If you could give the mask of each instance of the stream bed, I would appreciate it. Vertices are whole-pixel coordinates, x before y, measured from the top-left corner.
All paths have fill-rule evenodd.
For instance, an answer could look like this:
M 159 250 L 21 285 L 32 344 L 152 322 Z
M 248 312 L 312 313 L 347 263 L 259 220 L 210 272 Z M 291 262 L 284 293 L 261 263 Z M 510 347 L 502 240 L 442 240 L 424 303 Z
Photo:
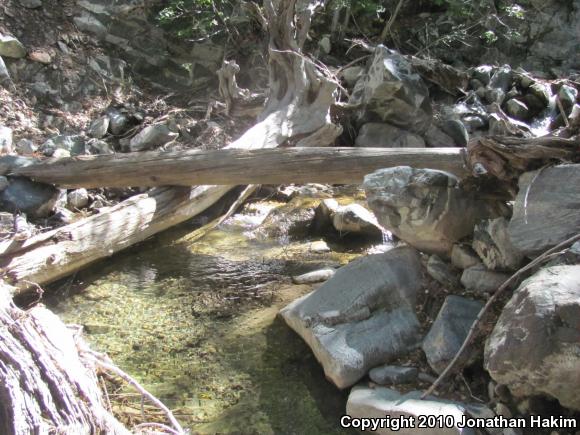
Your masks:
M 281 243 L 277 240 L 259 240 L 248 233 L 262 219 L 254 213 L 237 215 L 199 241 L 189 242 L 183 228 L 170 231 L 117 255 L 58 285 L 46 304 L 66 322 L 82 325 L 88 341 L 95 350 L 105 352 L 122 368 L 173 409 L 179 420 L 194 433 L 291 434 L 331 434 L 352 433 L 338 427 L 340 416 L 344 414 L 348 391 L 342 392 L 325 380 L 324 373 L 307 345 L 276 316 L 279 309 L 315 287 L 307 285 L 292 285 L 290 276 L 324 267 L 341 265 L 360 254 L 360 250 L 339 253 L 313 250 L 314 242 L 307 240 Z M 109 392 L 115 403 L 127 403 L 121 410 L 125 416 L 134 414 L 136 423 L 141 414 L 138 396 L 129 387 Z M 267 214 L 268 205 L 258 213 Z

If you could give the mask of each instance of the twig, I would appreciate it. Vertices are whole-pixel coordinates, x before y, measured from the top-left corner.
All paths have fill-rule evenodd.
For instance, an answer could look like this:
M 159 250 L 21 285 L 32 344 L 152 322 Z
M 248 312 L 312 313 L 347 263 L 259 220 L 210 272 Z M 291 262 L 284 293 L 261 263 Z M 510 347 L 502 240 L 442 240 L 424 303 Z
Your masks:
M 478 314 L 468 333 L 461 347 L 454 357 L 444 370 L 430 387 L 420 398 L 423 399 L 432 394 L 436 389 L 451 372 L 455 370 L 458 363 L 463 356 L 466 350 L 475 338 L 477 330 L 483 318 L 492 305 L 505 290 L 518 278 L 523 274 L 549 258 L 554 254 L 571 245 L 580 239 L 579 233 L 556 246 L 548 250 L 528 264 L 517 271 L 504 282 L 492 296 Z
M 399 1 L 393 13 L 387 22 L 380 36 L 380 42 L 384 44 L 384 42 L 391 31 L 391 28 L 397 17 L 403 4 L 404 4 L 405 0 L 399 0 Z
M 83 353 L 90 357 L 97 366 L 120 377 L 132 386 L 162 411 L 175 429 L 177 434 L 184 434 L 185 432 L 170 410 L 158 399 L 150 393 L 136 380 L 119 368 L 103 360 L 103 357 L 95 352 L 87 349 L 83 349 Z

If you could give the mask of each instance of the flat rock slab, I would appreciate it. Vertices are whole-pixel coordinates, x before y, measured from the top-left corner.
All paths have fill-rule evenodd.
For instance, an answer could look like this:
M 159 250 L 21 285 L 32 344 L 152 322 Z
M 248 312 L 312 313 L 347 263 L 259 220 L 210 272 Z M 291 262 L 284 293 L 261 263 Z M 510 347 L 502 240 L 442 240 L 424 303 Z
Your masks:
M 398 431 L 387 427 L 377 429 L 374 433 L 385 434 L 414 435 L 418 434 L 431 435 L 471 435 L 475 433 L 472 429 L 463 428 L 459 427 L 463 417 L 467 412 L 464 405 L 449 401 L 429 397 L 424 400 L 420 399 L 422 392 L 416 391 L 403 395 L 396 391 L 385 387 L 370 388 L 361 386 L 357 386 L 352 389 L 347 402 L 347 415 L 353 418 L 385 418 L 400 421 L 414 417 L 414 424 L 410 427 L 401 427 Z M 439 427 L 419 428 L 419 416 L 431 416 L 435 419 L 439 417 L 450 426 Z
M 437 317 L 430 330 L 423 342 L 422 347 L 425 353 L 429 364 L 437 373 L 441 373 L 447 366 L 459 350 L 478 314 L 484 305 L 482 302 L 465 298 L 460 296 L 451 295 L 446 298 L 444 303 L 439 312 Z
M 323 367 L 327 377 L 340 388 L 352 386 L 372 368 L 385 363 L 417 347 L 421 339 L 418 321 L 414 310 L 417 292 L 422 288 L 422 272 L 419 254 L 412 247 L 396 248 L 384 254 L 372 255 L 358 259 L 336 271 L 335 275 L 317 290 L 293 302 L 280 312 L 286 323 L 306 341 Z
M 515 248 L 523 255 L 532 256 L 539 254 L 580 232 L 580 164 L 573 165 L 561 165 L 523 174 L 519 181 L 519 192 L 515 202 L 513 215 L 508 228 L 510 239 Z
M 580 265 L 573 266 L 555 266 L 541 270 L 521 284 L 503 310 L 486 345 L 484 363 L 492 378 L 499 383 L 507 386 L 515 397 L 546 395 L 556 398 L 564 406 L 576 410 L 580 410 L 580 328 Z

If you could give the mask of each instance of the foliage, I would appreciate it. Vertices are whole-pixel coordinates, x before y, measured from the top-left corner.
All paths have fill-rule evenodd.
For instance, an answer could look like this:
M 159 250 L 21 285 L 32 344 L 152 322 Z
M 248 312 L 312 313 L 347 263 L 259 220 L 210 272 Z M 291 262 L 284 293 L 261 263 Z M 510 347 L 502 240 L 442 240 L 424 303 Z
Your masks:
M 158 11 L 155 18 L 161 27 L 178 37 L 183 38 L 205 38 L 221 30 L 221 26 L 229 20 L 227 12 L 232 4 L 221 1 L 205 0 L 169 0 L 162 9 Z

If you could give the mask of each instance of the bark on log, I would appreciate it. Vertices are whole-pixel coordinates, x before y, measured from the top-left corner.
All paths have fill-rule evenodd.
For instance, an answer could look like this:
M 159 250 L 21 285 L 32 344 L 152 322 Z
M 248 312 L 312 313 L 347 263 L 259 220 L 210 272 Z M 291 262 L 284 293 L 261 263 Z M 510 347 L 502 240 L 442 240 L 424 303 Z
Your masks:
M 13 304 L 6 286 L 0 282 L 0 433 L 7 435 L 20 435 L 54 433 L 87 434 L 99 433 L 114 434 L 130 434 L 127 429 L 108 412 L 99 387 L 94 368 L 80 357 L 77 348 L 79 338 L 75 336 L 54 314 L 42 306 L 38 306 L 28 311 L 22 311 Z
M 69 188 L 123 187 L 130 186 L 186 186 L 206 184 L 222 185 L 245 184 L 321 183 L 338 184 L 352 184 L 361 183 L 365 175 L 381 168 L 404 165 L 419 168 L 429 168 L 447 171 L 462 177 L 468 175 L 464 165 L 462 148 L 420 148 L 416 149 L 396 148 L 283 148 L 279 149 L 251 150 L 235 149 L 212 151 L 153 152 L 99 156 L 86 156 L 51 160 L 18 169 L 12 175 L 26 176 L 36 181 L 53 184 Z

